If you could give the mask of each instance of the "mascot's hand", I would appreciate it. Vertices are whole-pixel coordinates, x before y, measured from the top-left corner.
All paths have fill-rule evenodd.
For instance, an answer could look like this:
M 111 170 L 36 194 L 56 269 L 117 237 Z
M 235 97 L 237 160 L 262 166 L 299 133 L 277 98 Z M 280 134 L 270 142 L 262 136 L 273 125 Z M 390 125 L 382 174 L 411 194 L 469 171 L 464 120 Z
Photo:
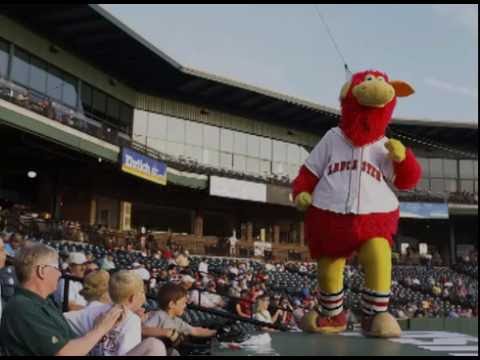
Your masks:
M 406 149 L 404 145 L 398 140 L 394 139 L 389 139 L 385 144 L 386 149 L 389 151 L 389 155 L 392 160 L 396 162 L 402 162 L 406 157 Z
M 299 209 L 300 211 L 304 211 L 308 209 L 308 208 L 312 203 L 312 195 L 307 192 L 302 192 L 296 196 L 295 200 L 295 204 L 298 210 Z

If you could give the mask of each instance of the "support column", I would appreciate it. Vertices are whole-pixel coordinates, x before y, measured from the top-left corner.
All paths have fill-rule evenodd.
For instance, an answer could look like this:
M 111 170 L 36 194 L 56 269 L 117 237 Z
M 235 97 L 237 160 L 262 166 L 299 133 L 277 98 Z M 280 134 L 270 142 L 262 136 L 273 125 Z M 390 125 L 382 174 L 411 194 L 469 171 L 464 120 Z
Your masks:
M 254 239 L 253 238 L 253 223 L 248 221 L 246 230 L 247 236 L 247 241 L 248 243 L 252 243 Z
M 277 245 L 280 243 L 280 226 L 278 224 L 274 224 L 276 225 L 273 225 L 273 243 Z
M 450 218 L 450 222 L 449 220 L 450 226 L 450 240 L 449 244 L 450 260 L 450 265 L 452 265 L 456 263 L 456 255 L 455 236 L 455 228 L 453 219 Z
M 193 234 L 197 237 L 203 238 L 203 228 L 204 216 L 202 211 L 201 210 L 197 210 L 195 213 L 193 221 Z
M 52 218 L 55 220 L 60 220 L 61 218 L 62 196 L 62 194 L 60 182 L 60 175 L 58 171 L 57 171 L 54 176 L 53 183 L 53 209 Z
M 299 224 L 299 237 L 300 245 L 301 247 L 305 246 L 305 230 L 304 223 L 302 220 Z
M 97 214 L 97 202 L 95 197 L 92 197 L 90 201 L 89 223 L 89 225 L 94 225 L 96 224 Z
M 120 203 L 119 230 L 122 231 L 129 231 L 131 228 L 131 211 L 132 205 L 130 202 L 122 201 Z
M 273 242 L 274 235 L 273 237 L 273 226 L 271 225 L 269 225 L 268 228 L 267 241 L 273 244 L 274 240 Z
M 241 241 L 247 241 L 247 227 L 246 223 L 241 223 L 240 236 Z

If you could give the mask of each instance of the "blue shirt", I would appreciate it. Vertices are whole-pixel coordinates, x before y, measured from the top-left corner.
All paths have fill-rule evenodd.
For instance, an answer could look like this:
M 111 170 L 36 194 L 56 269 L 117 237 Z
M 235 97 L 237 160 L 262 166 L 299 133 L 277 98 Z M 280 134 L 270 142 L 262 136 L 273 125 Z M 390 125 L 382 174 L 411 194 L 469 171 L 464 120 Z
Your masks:
M 15 257 L 15 250 L 12 248 L 10 243 L 5 243 L 4 248 L 5 252 L 10 256 L 13 257 Z

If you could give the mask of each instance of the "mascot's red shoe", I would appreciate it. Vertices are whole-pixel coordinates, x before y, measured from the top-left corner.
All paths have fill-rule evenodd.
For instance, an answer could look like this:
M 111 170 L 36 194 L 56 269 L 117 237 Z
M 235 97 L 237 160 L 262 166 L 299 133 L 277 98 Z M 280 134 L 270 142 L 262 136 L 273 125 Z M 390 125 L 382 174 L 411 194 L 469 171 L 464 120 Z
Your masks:
M 336 334 L 342 332 L 346 330 L 348 321 L 347 317 L 347 313 L 345 310 L 337 316 L 330 317 L 320 314 L 316 311 L 311 311 L 304 316 L 300 323 L 300 327 L 303 331 L 316 333 L 331 334 Z

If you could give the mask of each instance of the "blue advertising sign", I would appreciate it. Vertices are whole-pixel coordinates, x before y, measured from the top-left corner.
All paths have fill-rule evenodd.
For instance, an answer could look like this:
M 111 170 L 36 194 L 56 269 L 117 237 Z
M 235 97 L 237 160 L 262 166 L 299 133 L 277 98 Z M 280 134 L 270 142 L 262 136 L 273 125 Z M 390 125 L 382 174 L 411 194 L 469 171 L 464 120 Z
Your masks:
M 449 219 L 448 203 L 433 203 L 411 202 L 400 202 L 400 217 L 407 218 L 439 219 Z
M 167 166 L 163 162 L 150 158 L 131 149 L 127 148 L 122 148 L 121 161 L 121 169 L 125 172 L 162 185 L 166 185 L 167 181 Z

